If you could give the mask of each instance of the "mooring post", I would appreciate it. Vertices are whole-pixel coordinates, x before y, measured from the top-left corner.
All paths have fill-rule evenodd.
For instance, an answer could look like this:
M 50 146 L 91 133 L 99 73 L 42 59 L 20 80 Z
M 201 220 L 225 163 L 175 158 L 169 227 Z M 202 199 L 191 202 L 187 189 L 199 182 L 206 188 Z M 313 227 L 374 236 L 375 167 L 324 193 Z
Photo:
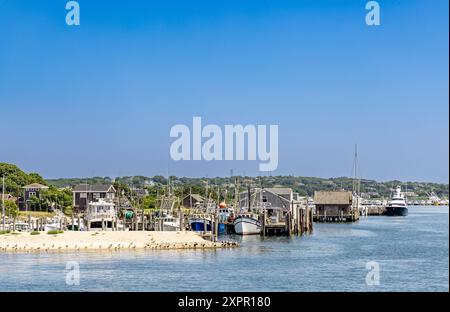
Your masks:
M 219 223 L 219 219 L 217 213 L 215 215 L 215 241 L 218 241 Z
M 261 214 L 260 215 L 260 221 L 262 228 L 262 229 L 261 233 L 264 238 L 265 236 L 266 227 L 265 220 L 265 210 L 263 207 L 263 210 Z
M 206 218 L 203 214 L 203 218 L 204 232 L 205 236 L 207 233 L 207 229 Z

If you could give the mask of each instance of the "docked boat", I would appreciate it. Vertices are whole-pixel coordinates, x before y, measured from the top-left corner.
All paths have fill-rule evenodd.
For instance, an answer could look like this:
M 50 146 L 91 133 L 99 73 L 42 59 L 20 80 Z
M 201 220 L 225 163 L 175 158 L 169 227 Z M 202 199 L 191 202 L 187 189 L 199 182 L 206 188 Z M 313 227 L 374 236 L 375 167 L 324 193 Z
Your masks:
M 386 215 L 391 216 L 407 216 L 408 214 L 408 210 L 405 198 L 401 191 L 401 187 L 399 186 L 398 185 L 391 199 L 388 203 L 386 207 Z
M 219 206 L 218 215 L 218 222 L 219 220 L 218 229 L 218 234 L 225 234 L 227 231 L 227 224 L 229 223 L 230 217 L 234 216 L 234 209 L 231 207 L 228 208 L 225 203 L 221 203 Z
M 179 219 L 174 217 L 171 215 L 167 215 L 163 217 L 163 230 L 166 231 L 180 231 L 180 224 Z
M 114 204 L 106 201 L 100 198 L 97 202 L 91 202 L 89 203 L 86 211 L 85 220 L 88 225 L 88 229 L 92 231 L 95 230 L 114 230 L 115 226 L 114 222 L 117 222 L 117 229 L 121 228 L 123 227 L 118 220 L 118 216 L 117 211 Z
M 260 234 L 261 232 L 261 225 L 258 218 L 258 215 L 251 213 L 242 213 L 244 214 L 239 214 L 233 222 L 235 233 L 239 235 L 253 235 Z
M 45 224 L 44 229 L 44 231 L 59 230 L 61 230 L 61 224 L 55 221 Z
M 19 232 L 25 232 L 30 230 L 29 225 L 28 223 L 22 222 L 16 222 L 15 224 L 11 224 L 10 226 L 10 230 L 16 231 Z
M 70 231 L 85 231 L 86 229 L 86 228 L 83 223 L 81 219 L 80 222 L 80 224 L 78 224 L 78 220 L 74 218 L 73 223 L 71 222 L 67 224 L 67 230 Z
M 189 224 L 192 231 L 201 232 L 205 231 L 205 225 L 206 227 L 206 231 L 211 231 L 212 221 L 210 217 L 208 216 L 203 216 L 205 217 L 199 216 L 194 216 L 190 218 L 189 219 Z

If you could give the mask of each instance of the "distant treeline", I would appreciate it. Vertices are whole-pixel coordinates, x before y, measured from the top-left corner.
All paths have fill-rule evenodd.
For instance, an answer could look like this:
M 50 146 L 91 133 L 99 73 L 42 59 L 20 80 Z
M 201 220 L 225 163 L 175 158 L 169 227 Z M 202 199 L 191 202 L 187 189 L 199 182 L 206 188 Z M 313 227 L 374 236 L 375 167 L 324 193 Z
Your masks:
M 328 178 L 303 177 L 289 176 L 266 176 L 264 177 L 239 177 L 241 187 L 245 187 L 246 183 L 250 183 L 254 186 L 273 187 L 289 187 L 303 196 L 313 196 L 315 190 L 352 190 L 353 179 L 348 177 Z M 369 180 L 361 179 L 360 189 L 367 197 L 374 198 L 386 198 L 390 196 L 392 191 L 397 185 L 401 185 L 403 190 L 415 195 L 419 198 L 426 198 L 433 192 L 438 196 L 442 198 L 448 198 L 449 194 L 449 184 L 418 182 L 408 182 L 396 181 L 378 182 L 374 180 Z M 56 187 L 70 187 L 80 183 L 99 184 L 116 182 L 127 186 L 131 188 L 146 188 L 151 189 L 155 187 L 160 187 L 168 184 L 168 179 L 162 176 L 147 177 L 143 176 L 127 176 L 113 179 L 109 177 L 75 178 L 63 179 L 50 179 L 46 182 Z M 208 187 L 210 190 L 219 188 L 223 190 L 233 188 L 234 181 L 234 177 L 196 178 L 170 176 L 170 185 L 176 188 L 183 188 L 185 195 L 192 187 L 196 193 L 205 194 Z
M 198 178 L 177 177 L 172 176 L 168 179 L 162 176 L 147 177 L 143 176 L 127 176 L 118 178 L 102 177 L 51 179 L 45 179 L 36 173 L 26 173 L 13 164 L 0 163 L 0 178 L 5 175 L 5 192 L 17 197 L 23 196 L 23 186 L 33 183 L 39 183 L 49 186 L 49 189 L 41 193 L 39 198 L 32 198 L 31 209 L 38 211 L 46 211 L 51 207 L 57 207 L 69 214 L 72 208 L 72 192 L 70 188 L 80 183 L 99 184 L 107 184 L 112 183 L 118 192 L 130 200 L 132 204 L 146 208 L 156 208 L 158 195 L 167 193 L 167 186 L 170 185 L 173 194 L 181 198 L 190 193 L 197 194 L 211 198 L 230 201 L 234 195 L 234 177 Z M 315 190 L 352 190 L 353 180 L 347 177 L 331 178 L 327 179 L 323 178 L 286 176 L 266 176 L 264 177 L 239 177 L 240 183 L 240 191 L 244 191 L 247 185 L 267 187 L 289 187 L 303 196 L 313 196 Z M 405 182 L 397 181 L 379 182 L 372 180 L 361 180 L 361 191 L 366 197 L 375 198 L 386 198 L 390 196 L 393 188 L 397 185 L 401 185 L 403 190 L 410 192 L 409 199 L 413 193 L 417 199 L 427 198 L 432 192 L 442 198 L 449 198 L 449 184 L 414 182 Z M 147 189 L 147 195 L 139 199 L 134 189 Z M 12 210 L 18 207 L 11 207 Z

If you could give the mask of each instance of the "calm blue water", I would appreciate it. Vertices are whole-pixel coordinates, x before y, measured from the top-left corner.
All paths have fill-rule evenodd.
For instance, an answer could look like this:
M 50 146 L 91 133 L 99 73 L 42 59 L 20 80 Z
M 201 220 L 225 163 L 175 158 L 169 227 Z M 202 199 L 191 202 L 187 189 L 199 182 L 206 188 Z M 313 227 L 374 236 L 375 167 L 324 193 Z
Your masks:
M 0 254 L 0 291 L 200 291 L 404 291 L 449 291 L 449 207 L 411 207 L 409 217 L 367 217 L 354 224 L 315 224 L 314 234 L 308 236 L 289 238 L 232 237 L 242 243 L 241 248 L 227 250 L 205 251 L 136 251 L 68 253 L 14 254 Z M 66 261 L 78 261 L 80 266 L 80 286 L 66 286 Z M 366 276 L 369 271 L 366 267 L 367 261 L 377 261 L 380 266 L 380 286 L 366 286 Z

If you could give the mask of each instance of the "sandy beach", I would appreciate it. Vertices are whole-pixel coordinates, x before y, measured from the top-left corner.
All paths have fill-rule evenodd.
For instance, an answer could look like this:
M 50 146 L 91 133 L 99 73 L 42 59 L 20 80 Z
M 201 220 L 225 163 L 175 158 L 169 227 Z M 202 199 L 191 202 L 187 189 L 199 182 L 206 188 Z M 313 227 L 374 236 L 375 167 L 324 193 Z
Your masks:
M 54 235 L 46 232 L 42 232 L 38 235 L 32 235 L 28 232 L 24 232 L 0 235 L 0 252 L 22 252 L 80 250 L 109 250 L 132 249 L 199 249 L 218 248 L 235 247 L 237 244 L 226 242 L 212 242 L 204 239 L 194 232 L 185 231 L 181 232 L 164 232 L 142 231 L 100 231 L 96 232 L 90 231 L 67 231 L 63 233 Z

